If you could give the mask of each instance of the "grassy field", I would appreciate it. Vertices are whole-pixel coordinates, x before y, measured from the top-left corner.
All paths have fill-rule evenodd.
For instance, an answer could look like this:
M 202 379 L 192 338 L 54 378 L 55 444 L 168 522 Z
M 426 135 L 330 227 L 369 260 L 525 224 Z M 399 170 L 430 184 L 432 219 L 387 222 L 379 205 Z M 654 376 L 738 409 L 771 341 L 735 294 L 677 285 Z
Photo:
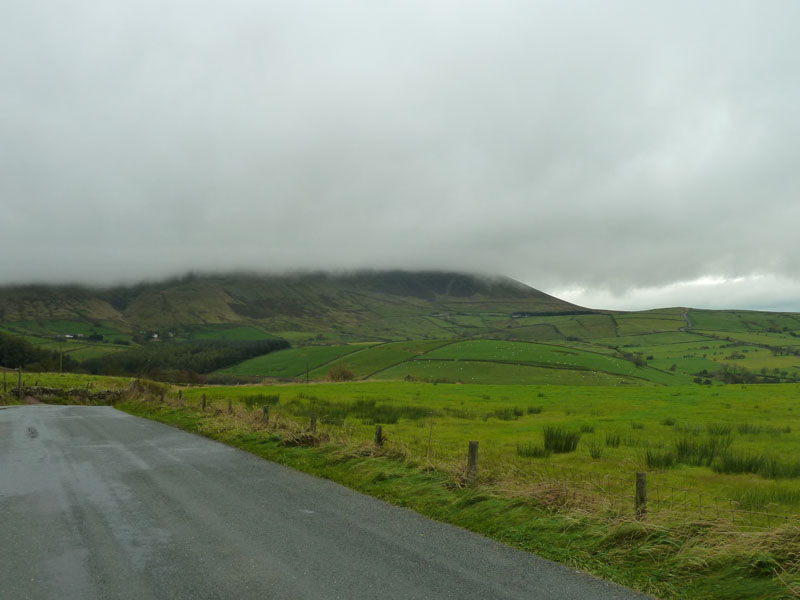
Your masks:
M 193 325 L 185 328 L 180 336 L 187 339 L 206 340 L 248 341 L 274 338 L 275 336 L 260 329 L 250 326 L 222 325 Z
M 17 334 L 48 336 L 63 336 L 68 335 L 85 337 L 95 333 L 104 336 L 108 341 L 121 340 L 131 340 L 131 335 L 100 322 L 93 322 L 65 319 L 39 319 L 41 320 L 18 321 L 5 324 L 7 329 Z
M 52 373 L 22 372 L 22 387 L 39 386 L 65 388 L 83 388 L 90 384 L 98 389 L 122 389 L 128 387 L 132 380 L 132 378 L 66 373 L 62 374 Z M 0 382 L 5 380 L 7 391 L 15 390 L 18 383 L 18 376 L 16 371 L 5 371 Z
M 430 360 L 422 358 L 407 361 L 389 368 L 372 376 L 370 380 L 416 380 L 422 382 L 447 383 L 500 384 L 511 381 L 515 385 L 547 384 L 554 385 L 641 385 L 646 383 L 623 376 L 585 370 L 555 369 L 531 365 L 473 360 Z
M 377 375 L 384 370 L 403 362 L 424 354 L 429 351 L 447 344 L 450 340 L 441 340 L 425 341 L 417 340 L 413 341 L 395 342 L 373 346 L 358 353 L 343 357 L 340 362 L 353 372 L 355 378 L 359 379 Z M 311 377 L 315 379 L 323 379 L 327 374 L 329 367 L 326 366 L 311 372 Z
M 159 407 L 151 403 L 131 405 L 127 410 L 177 424 L 299 468 L 331 478 L 443 520 L 462 525 L 665 598 L 789 598 L 800 581 L 794 552 L 800 552 L 800 459 L 795 458 L 800 434 L 800 385 L 741 386 L 603 387 L 556 385 L 470 385 L 399 382 L 360 382 L 356 383 L 192 388 L 183 390 L 183 406 Z M 634 473 L 647 472 L 649 502 L 646 518 L 634 519 Z M 480 442 L 479 473 L 472 486 L 463 486 L 468 441 Z M 381 424 L 387 440 L 383 454 L 370 451 L 376 424 Z M 318 415 L 318 438 L 303 433 L 312 412 Z M 269 404 L 271 426 L 259 425 L 262 404 Z M 197 411 L 204 394 L 208 403 L 205 413 Z M 317 439 L 318 448 L 303 446 L 308 439 Z M 226 412 L 231 398 L 234 414 Z M 413 479 L 416 495 L 407 487 Z
M 221 373 L 239 375 L 251 375 L 282 378 L 291 378 L 304 376 L 307 368 L 312 371 L 337 359 L 365 350 L 370 346 L 355 345 L 315 346 L 307 346 L 299 348 L 290 348 L 254 358 L 217 372 Z M 322 367 L 322 371 L 327 375 L 327 371 Z
M 222 387 L 187 389 L 184 397 L 197 400 L 205 393 L 210 401 L 240 401 L 257 394 L 279 394 L 280 400 L 272 409 L 289 417 L 305 417 L 316 409 L 322 422 L 337 426 L 345 425 L 369 440 L 375 422 L 385 422 L 388 435 L 408 447 L 413 455 L 429 456 L 428 444 L 434 457 L 445 460 L 462 458 L 469 440 L 480 440 L 484 465 L 510 463 L 519 468 L 550 466 L 588 471 L 605 476 L 631 475 L 635 470 L 651 471 L 653 484 L 694 490 L 712 497 L 731 499 L 753 508 L 800 513 L 800 459 L 793 458 L 800 443 L 800 385 L 744 386 L 641 387 L 637 388 L 544 385 L 534 386 L 465 385 L 386 382 L 343 384 L 284 385 L 275 387 Z M 722 438 L 728 452 L 736 456 L 756 456 L 785 465 L 790 476 L 779 476 L 769 472 L 726 472 L 720 461 L 721 454 L 700 465 L 677 457 L 669 466 L 653 467 L 647 453 L 676 454 L 675 445 L 688 440 L 699 445 Z M 518 444 L 542 445 L 548 426 L 581 435 L 575 451 L 534 459 L 518 455 Z M 387 407 L 383 421 L 346 412 L 361 401 Z M 413 418 L 407 415 L 404 410 L 413 410 Z

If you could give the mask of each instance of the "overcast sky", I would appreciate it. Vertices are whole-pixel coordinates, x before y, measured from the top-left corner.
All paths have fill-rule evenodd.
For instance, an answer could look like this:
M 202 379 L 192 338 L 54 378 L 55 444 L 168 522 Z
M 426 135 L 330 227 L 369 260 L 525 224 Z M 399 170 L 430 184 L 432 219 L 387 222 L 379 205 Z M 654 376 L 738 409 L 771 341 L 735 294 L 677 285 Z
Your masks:
M 590 307 L 630 309 L 672 305 L 800 310 L 800 1 L 500 1 L 120 0 L 4 0 L 0 12 L 0 275 L 2 281 L 126 282 L 205 269 L 384 268 L 446 268 L 508 275 L 544 291 Z

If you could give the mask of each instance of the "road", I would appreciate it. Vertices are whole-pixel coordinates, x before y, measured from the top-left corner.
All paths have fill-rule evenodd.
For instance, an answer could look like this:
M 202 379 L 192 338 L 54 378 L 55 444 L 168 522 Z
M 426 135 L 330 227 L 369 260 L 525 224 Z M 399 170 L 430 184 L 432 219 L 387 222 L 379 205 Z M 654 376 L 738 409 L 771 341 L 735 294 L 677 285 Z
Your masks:
M 643 596 L 455 527 L 441 524 L 326 481 L 291 470 L 213 441 L 104 407 L 11 406 L 0 413 L 0 599 L 29 599 L 293 599 L 438 599 L 631 599 Z

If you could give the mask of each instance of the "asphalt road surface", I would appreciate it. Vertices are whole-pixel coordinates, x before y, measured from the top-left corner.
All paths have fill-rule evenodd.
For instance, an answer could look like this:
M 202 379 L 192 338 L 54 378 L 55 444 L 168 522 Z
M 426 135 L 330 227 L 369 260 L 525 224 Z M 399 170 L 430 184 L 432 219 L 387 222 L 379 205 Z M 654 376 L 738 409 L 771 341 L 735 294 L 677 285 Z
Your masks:
M 323 480 L 288 469 L 224 445 L 105 407 L 42 406 L 0 408 L 0 599 L 34 599 L 302 599 L 439 599 L 630 599 L 644 597 L 524 552 L 517 551 L 462 529 L 438 523 Z

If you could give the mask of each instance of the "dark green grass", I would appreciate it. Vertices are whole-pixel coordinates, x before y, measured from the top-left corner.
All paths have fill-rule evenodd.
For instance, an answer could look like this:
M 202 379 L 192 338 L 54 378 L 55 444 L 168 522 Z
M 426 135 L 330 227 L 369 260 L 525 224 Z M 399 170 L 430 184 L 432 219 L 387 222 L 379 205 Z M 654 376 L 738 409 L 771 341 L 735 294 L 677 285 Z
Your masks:
M 219 371 L 221 374 L 244 375 L 285 378 L 304 377 L 307 364 L 310 371 L 322 365 L 356 352 L 364 350 L 364 345 L 336 345 L 334 346 L 310 346 L 299 348 L 290 348 L 250 359 Z
M 182 337 L 189 339 L 208 340 L 245 341 L 276 338 L 276 336 L 254 327 L 248 326 L 228 325 L 223 324 L 219 325 L 196 325 L 187 327 L 185 333 Z

